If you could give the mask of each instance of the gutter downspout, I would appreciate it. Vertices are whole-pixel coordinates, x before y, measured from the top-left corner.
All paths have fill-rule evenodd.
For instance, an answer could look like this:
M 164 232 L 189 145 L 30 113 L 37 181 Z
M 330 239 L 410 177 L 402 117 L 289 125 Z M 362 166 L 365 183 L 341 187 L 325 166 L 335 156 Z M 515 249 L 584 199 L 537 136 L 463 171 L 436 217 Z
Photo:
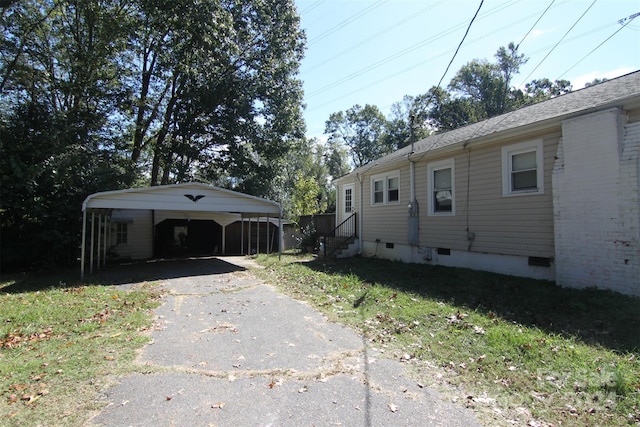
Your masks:
M 410 128 L 411 150 L 407 157 L 407 158 L 410 163 L 410 201 L 408 207 L 409 212 L 408 213 L 409 218 L 408 221 L 408 242 L 410 246 L 419 246 L 419 210 L 418 203 L 416 199 L 415 178 L 415 162 L 412 158 L 414 151 L 414 125 L 415 115 L 410 115 Z M 412 258 L 413 256 L 413 249 L 412 251 Z
M 358 172 L 355 177 L 359 183 L 359 209 L 358 213 L 359 219 L 357 216 L 358 224 L 358 241 L 359 243 L 358 248 L 358 255 L 361 255 L 363 251 L 363 222 L 364 218 L 363 211 L 363 182 L 362 177 Z

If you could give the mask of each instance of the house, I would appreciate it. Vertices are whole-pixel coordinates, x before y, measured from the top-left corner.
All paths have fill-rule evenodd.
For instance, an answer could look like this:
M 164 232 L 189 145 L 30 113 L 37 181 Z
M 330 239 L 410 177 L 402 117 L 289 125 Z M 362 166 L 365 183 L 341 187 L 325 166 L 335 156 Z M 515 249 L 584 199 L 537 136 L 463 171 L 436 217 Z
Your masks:
M 581 288 L 597 287 L 640 296 L 640 71 L 582 89 L 459 129 L 433 135 L 359 168 L 335 181 L 338 189 L 336 224 L 352 218 L 357 220 L 357 239 L 342 256 L 358 254 L 405 261 L 468 268 L 555 281 L 562 286 Z
M 196 182 L 187 183 L 102 192 L 89 195 L 82 204 L 83 218 L 81 259 L 81 273 L 83 277 L 87 262 L 91 273 L 94 267 L 104 266 L 109 259 L 126 259 L 137 260 L 166 257 L 269 252 L 281 250 L 283 225 L 281 206 L 276 202 Z

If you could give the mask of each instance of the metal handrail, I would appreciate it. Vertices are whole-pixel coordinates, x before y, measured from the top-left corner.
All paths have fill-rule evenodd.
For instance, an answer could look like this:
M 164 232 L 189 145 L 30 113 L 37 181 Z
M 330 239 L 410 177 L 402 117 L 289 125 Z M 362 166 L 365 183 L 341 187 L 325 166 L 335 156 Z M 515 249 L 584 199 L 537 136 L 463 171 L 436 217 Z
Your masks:
M 336 252 L 347 242 L 357 236 L 357 217 L 355 211 L 351 216 L 344 220 L 331 231 L 323 235 L 324 245 L 324 255 L 325 257 L 333 255 Z

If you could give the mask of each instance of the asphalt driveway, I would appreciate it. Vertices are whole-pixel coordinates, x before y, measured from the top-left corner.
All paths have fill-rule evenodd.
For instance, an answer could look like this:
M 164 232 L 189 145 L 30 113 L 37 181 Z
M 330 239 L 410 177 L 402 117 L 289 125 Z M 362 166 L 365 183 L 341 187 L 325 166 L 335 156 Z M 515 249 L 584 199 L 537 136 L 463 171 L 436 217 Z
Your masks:
M 475 416 L 466 409 L 444 401 L 437 393 L 421 386 L 409 376 L 403 363 L 385 358 L 367 345 L 367 341 L 349 329 L 331 322 L 309 306 L 280 293 L 273 287 L 258 280 L 245 267 L 250 260 L 243 258 L 212 258 L 140 265 L 120 268 L 112 279 L 118 286 L 131 287 L 144 280 L 159 280 L 166 291 L 162 306 L 158 307 L 150 344 L 144 347 L 136 362 L 140 366 L 139 373 L 120 378 L 118 384 L 106 390 L 98 399 L 106 407 L 90 421 L 89 426 L 418 426 L 479 426 Z

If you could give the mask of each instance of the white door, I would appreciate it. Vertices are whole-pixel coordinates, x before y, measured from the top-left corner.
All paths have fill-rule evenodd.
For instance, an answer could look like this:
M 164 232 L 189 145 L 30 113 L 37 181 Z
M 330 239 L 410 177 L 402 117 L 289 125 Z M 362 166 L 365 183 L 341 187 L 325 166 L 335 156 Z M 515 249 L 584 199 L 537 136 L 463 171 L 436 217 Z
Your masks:
M 338 208 L 339 213 L 338 218 L 338 225 L 351 216 L 353 212 L 355 212 L 355 184 L 346 184 L 342 186 L 340 201 Z

